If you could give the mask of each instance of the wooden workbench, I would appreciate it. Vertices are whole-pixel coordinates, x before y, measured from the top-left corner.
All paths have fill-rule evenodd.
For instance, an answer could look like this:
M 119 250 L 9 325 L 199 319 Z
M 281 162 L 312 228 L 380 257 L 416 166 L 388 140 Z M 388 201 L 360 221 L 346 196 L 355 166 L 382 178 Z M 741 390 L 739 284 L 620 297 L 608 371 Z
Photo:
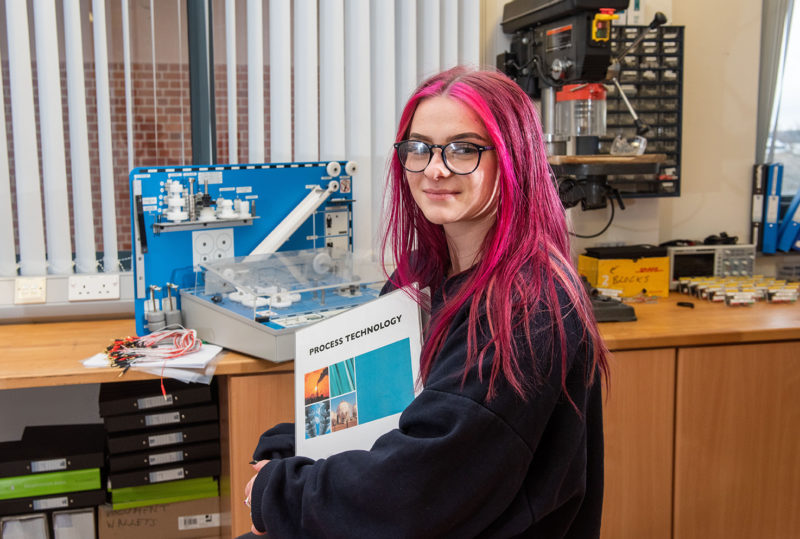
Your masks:
M 796 456 L 800 451 L 800 400 L 793 398 L 800 381 L 800 304 L 733 307 L 694 300 L 695 309 L 676 306 L 689 298 L 676 294 L 652 304 L 635 304 L 638 321 L 601 324 L 601 333 L 613 354 L 610 386 L 605 404 L 606 454 L 606 485 L 603 537 L 615 538 L 664 537 L 789 537 L 800 531 L 800 513 L 793 509 L 800 506 L 800 465 Z M 273 423 L 292 420 L 292 363 L 277 364 L 226 351 L 217 366 L 220 391 L 220 419 L 223 471 L 220 483 L 224 510 L 231 513 L 229 535 L 235 536 L 249 529 L 249 516 L 242 502 L 243 487 L 252 474 L 248 463 L 258 435 Z M 131 370 L 121 378 L 119 369 L 85 369 L 79 361 L 103 350 L 113 339 L 134 333 L 133 320 L 96 321 L 0 325 L 0 389 L 125 381 L 152 377 Z

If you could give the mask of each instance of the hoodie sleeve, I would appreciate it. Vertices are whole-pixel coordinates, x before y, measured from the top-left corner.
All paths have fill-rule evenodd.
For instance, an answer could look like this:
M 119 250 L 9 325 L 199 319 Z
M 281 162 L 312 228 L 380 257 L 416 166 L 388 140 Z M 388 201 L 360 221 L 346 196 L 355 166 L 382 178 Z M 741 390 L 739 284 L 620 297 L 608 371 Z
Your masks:
M 270 460 L 294 456 L 295 452 L 295 427 L 293 423 L 281 423 L 266 431 L 261 435 L 258 443 L 253 455 L 253 460 L 258 461 L 268 459 Z

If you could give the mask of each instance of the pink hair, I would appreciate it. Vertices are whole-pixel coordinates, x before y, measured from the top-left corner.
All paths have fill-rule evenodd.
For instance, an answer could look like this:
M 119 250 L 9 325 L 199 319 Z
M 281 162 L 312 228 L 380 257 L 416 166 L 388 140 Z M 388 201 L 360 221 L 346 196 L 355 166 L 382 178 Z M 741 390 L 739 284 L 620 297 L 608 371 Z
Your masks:
M 562 306 L 558 296 L 556 280 L 567 294 L 569 303 L 584 324 L 584 339 L 589 338 L 591 356 L 588 360 L 587 382 L 592 383 L 596 369 L 607 374 L 607 351 L 599 334 L 589 301 L 571 261 L 565 213 L 550 175 L 540 123 L 532 102 L 519 86 L 501 73 L 456 67 L 425 80 L 414 93 L 403 110 L 396 137 L 397 142 L 407 137 L 411 121 L 420 101 L 433 96 L 445 96 L 462 102 L 482 119 L 495 148 L 499 170 L 496 221 L 484 239 L 479 261 L 455 295 L 431 321 L 421 355 L 421 377 L 426 380 L 454 316 L 470 298 L 466 363 L 463 378 L 474 365 L 482 366 L 488 351 L 494 350 L 487 399 L 494 397 L 498 378 L 502 375 L 521 397 L 541 380 L 528 380 L 522 375 L 514 335 L 523 331 L 532 355 L 535 350 L 529 324 L 535 309 L 547 309 L 553 322 L 555 339 L 550 348 L 560 350 L 561 381 L 566 392 L 567 348 Z M 394 154 L 390 164 L 387 190 L 390 200 L 384 248 L 389 244 L 396 266 L 392 282 L 399 287 L 418 282 L 421 288 L 441 286 L 450 262 L 443 228 L 427 220 L 412 198 L 402 165 Z M 478 327 L 488 327 L 490 341 L 480 348 L 478 344 Z M 541 373 L 537 365 L 532 372 Z M 537 300 L 535 305 L 525 298 Z

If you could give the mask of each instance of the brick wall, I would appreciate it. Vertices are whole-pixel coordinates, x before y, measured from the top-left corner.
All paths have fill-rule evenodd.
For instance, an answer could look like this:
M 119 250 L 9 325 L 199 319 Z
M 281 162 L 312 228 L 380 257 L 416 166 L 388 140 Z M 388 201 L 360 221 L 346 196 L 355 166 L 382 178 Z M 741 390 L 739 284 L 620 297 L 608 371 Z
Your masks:
M 192 163 L 189 81 L 188 64 L 157 64 L 155 74 L 155 96 L 153 89 L 153 70 L 151 64 L 134 64 L 131 68 L 134 166 L 170 166 L 187 165 Z M 128 155 L 124 71 L 122 63 L 111 63 L 109 69 L 110 103 L 118 250 L 131 250 L 131 228 L 128 172 Z M 93 62 L 84 65 L 86 93 L 86 104 L 96 249 L 102 251 L 101 197 L 98 146 L 96 92 Z M 217 163 L 228 163 L 227 86 L 226 66 L 215 66 L 215 93 L 217 148 Z M 237 80 L 238 162 L 246 162 L 248 153 L 247 80 L 246 66 L 239 66 Z M 17 218 L 13 137 L 8 63 L 3 61 L 4 106 L 7 135 L 12 204 L 15 230 L 17 225 Z M 72 188 L 67 98 L 66 67 L 62 62 L 61 71 L 65 151 L 72 237 L 74 233 L 72 209 Z M 269 125 L 269 91 L 268 70 L 265 68 L 265 126 Z M 35 64 L 33 67 L 34 102 L 37 118 L 37 136 L 39 135 L 37 78 Z M 265 134 L 266 160 L 269 161 L 269 131 L 267 127 Z M 41 146 L 39 146 L 39 161 L 41 174 Z

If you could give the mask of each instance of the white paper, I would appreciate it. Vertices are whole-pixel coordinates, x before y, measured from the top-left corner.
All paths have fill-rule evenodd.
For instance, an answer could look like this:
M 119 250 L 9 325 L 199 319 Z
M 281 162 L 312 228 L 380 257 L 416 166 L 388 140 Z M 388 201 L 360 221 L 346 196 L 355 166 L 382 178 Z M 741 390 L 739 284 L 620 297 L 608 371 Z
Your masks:
M 295 376 L 296 454 L 318 459 L 350 449 L 369 449 L 379 436 L 397 427 L 401 412 L 421 390 L 417 385 L 422 336 L 419 305 L 403 290 L 397 290 L 338 315 L 300 329 L 296 333 Z
M 209 380 L 215 369 L 208 370 L 214 359 L 222 349 L 221 346 L 204 343 L 200 350 L 177 358 L 166 360 L 149 360 L 139 359 L 130 368 L 140 369 L 153 374 L 161 375 L 163 368 L 165 376 L 186 381 L 198 381 Z M 99 353 L 82 361 L 83 365 L 88 368 L 110 367 L 106 353 Z M 192 372 L 181 375 L 179 369 L 198 369 L 205 372 L 199 373 Z

